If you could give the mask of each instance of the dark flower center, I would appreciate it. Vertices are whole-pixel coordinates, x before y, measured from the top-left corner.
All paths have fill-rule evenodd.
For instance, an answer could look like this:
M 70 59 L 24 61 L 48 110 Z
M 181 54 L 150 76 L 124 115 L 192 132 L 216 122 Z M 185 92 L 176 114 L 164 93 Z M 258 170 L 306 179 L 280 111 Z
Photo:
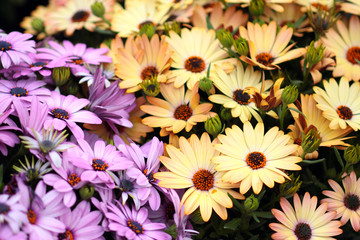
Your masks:
M 71 21 L 74 22 L 83 22 L 87 20 L 90 14 L 88 11 L 78 10 L 80 11 L 78 11 L 72 16 Z
M 349 48 L 347 51 L 346 57 L 348 61 L 352 63 L 353 64 L 360 64 L 356 61 L 360 61 L 360 47 L 356 46 Z
M 84 64 L 82 63 L 84 62 L 82 58 L 82 57 L 74 55 L 70 56 L 72 62 L 78 65 Z
M 55 146 L 55 144 L 50 140 L 44 140 L 40 142 L 40 147 L 43 152 L 46 153 L 50 152 Z
M 81 180 L 80 177 L 78 177 L 74 172 L 72 175 L 71 173 L 68 177 L 68 183 L 73 187 L 77 185 Z
M 108 168 L 108 164 L 103 161 L 104 160 L 98 159 L 93 159 L 93 161 L 92 166 L 95 171 L 104 171 Z
M 266 163 L 266 158 L 263 153 L 254 151 L 256 152 L 252 152 L 247 155 L 246 160 L 247 165 L 251 167 L 253 169 L 258 169 L 264 167 Z
M 201 72 L 205 69 L 205 62 L 202 58 L 195 56 L 193 56 L 185 60 L 185 68 L 188 72 L 189 71 L 196 73 Z
M 181 120 L 183 120 L 185 121 L 189 119 L 192 115 L 192 110 L 189 106 L 185 105 L 180 105 L 180 106 L 176 108 L 174 114 L 174 118 Z
M 130 218 L 127 222 L 128 227 L 132 229 L 134 233 L 135 232 L 137 234 L 141 234 L 145 231 L 144 230 L 141 224 L 136 221 L 131 220 Z
M 5 215 L 10 211 L 10 207 L 6 204 L 4 203 L 0 203 L 0 214 L 4 214 Z
M 134 184 L 130 181 L 126 179 L 122 179 L 124 180 L 121 180 L 120 184 L 120 188 L 123 190 L 121 191 L 128 192 L 134 189 Z
M 241 105 L 247 105 L 249 104 L 250 96 L 248 93 L 241 89 L 238 89 L 233 92 L 233 99 Z
M 264 65 L 265 66 L 267 66 L 271 64 L 274 60 L 274 59 L 270 54 L 265 52 L 266 53 L 261 53 L 256 56 L 256 61 Z
M 69 117 L 69 113 L 66 111 L 62 109 L 58 108 L 54 108 L 51 112 L 54 116 L 55 118 L 62 119 L 68 119 Z
M 15 87 L 10 90 L 10 94 L 17 97 L 26 96 L 28 95 L 28 90 L 24 88 L 20 87 Z
M 296 226 L 296 227 L 294 232 L 298 240 L 307 240 L 311 239 L 312 233 L 312 231 L 309 225 L 305 223 L 298 223 Z
M 63 233 L 59 233 L 58 236 L 58 240 L 74 240 L 73 234 L 68 230 L 67 231 Z
M 4 41 L 0 41 L 0 50 L 2 51 L 6 51 L 12 49 L 12 45 L 8 42 Z
M 149 182 L 152 183 L 157 181 L 157 179 L 155 179 L 153 175 L 155 174 L 151 171 L 148 175 L 148 169 L 145 169 L 143 172 L 146 176 Z
M 31 224 L 35 224 L 37 216 L 36 216 L 35 212 L 31 209 L 29 209 L 27 213 L 27 217 L 28 219 Z
M 341 119 L 348 120 L 352 118 L 353 114 L 350 108 L 346 106 L 341 105 L 341 106 L 338 107 L 336 112 L 337 112 L 338 115 Z
M 156 24 L 151 21 L 145 21 L 143 22 L 138 25 L 138 29 L 140 30 L 144 25 L 148 24 L 152 24 L 154 27 L 155 25 Z
M 207 170 L 203 169 L 199 170 L 193 175 L 193 176 L 192 180 L 196 189 L 203 191 L 207 191 L 211 189 L 213 187 L 214 183 L 214 174 Z
M 360 200 L 358 196 L 354 194 L 350 194 L 346 196 L 345 195 L 344 202 L 345 207 L 346 207 L 351 210 L 356 211 L 360 206 Z
M 171 202 L 170 204 L 168 204 L 167 208 L 166 206 L 165 216 L 167 220 L 173 219 L 173 214 L 174 216 L 175 210 L 174 206 Z
M 297 145 L 301 146 L 302 142 L 302 139 L 300 138 L 296 138 L 298 139 L 294 140 L 294 144 L 298 144 Z
M 40 62 L 36 62 L 30 65 L 30 67 L 42 67 L 47 65 L 47 63 L 39 61 Z
M 141 73 L 141 79 L 143 80 L 147 79 L 151 79 L 153 76 L 157 76 L 159 72 L 158 71 L 155 67 L 151 66 L 147 66 L 149 67 L 144 68 Z

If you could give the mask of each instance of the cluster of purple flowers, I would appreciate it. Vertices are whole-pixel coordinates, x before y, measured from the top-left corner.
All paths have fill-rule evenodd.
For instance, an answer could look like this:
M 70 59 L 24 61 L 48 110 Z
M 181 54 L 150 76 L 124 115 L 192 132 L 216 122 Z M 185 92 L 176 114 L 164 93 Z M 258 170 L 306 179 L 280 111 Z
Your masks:
M 13 167 L 18 171 L 7 184 L 0 186 L 0 231 L 0 240 L 21 239 L 39 240 L 60 239 L 82 240 L 103 239 L 107 236 L 117 239 L 172 239 L 171 235 L 165 232 L 166 229 L 175 229 L 176 239 L 188 239 L 193 232 L 187 217 L 179 207 L 181 193 L 160 187 L 153 175 L 159 171 L 160 164 L 159 157 L 164 151 L 163 143 L 156 137 L 141 146 L 129 139 L 123 140 L 119 135 L 119 127 L 130 128 L 134 125 L 129 119 L 129 112 L 137 107 L 135 95 L 118 88 L 118 81 L 108 82 L 100 65 L 111 61 L 110 57 L 106 56 L 107 48 L 94 49 L 80 43 L 74 45 L 68 41 L 61 42 L 47 41 L 36 47 L 31 35 L 17 32 L 0 35 L 1 78 L 0 83 L 0 152 L 4 157 L 0 163 L 3 167 L 2 171 L 11 171 L 10 166 L 20 159 L 22 167 Z M 75 96 L 61 88 L 54 79 L 54 72 L 68 69 L 75 76 L 79 73 L 84 73 L 92 81 L 85 98 Z M 106 141 L 84 129 L 85 124 L 94 125 L 105 125 L 112 134 Z M 11 149 L 18 143 L 20 151 L 17 155 Z M 28 163 L 28 158 L 32 158 L 32 163 Z M 93 74 L 89 69 L 96 69 Z

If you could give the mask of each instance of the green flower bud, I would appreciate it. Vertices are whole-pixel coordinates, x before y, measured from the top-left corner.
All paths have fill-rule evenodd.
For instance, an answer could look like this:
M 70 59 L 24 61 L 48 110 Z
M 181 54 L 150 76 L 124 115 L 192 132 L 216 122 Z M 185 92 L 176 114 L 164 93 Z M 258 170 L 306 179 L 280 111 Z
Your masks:
M 67 86 L 66 90 L 68 94 L 75 95 L 79 92 L 79 86 L 76 82 L 72 81 L 68 83 Z
M 307 50 L 305 58 L 306 67 L 310 69 L 322 59 L 324 53 L 325 47 L 324 48 L 322 44 L 317 48 L 314 46 L 314 41 L 312 41 L 308 47 Z M 305 64 L 304 65 L 305 67 Z
M 156 76 L 152 76 L 151 79 L 147 79 L 143 80 L 143 81 L 140 85 L 144 92 L 147 96 L 151 96 L 154 97 L 158 95 L 160 91 L 159 83 Z
M 232 116 L 231 109 L 229 108 L 225 108 L 223 107 L 220 111 L 220 115 L 222 120 L 226 121 L 230 121 L 233 117 Z
M 244 38 L 240 37 L 236 39 L 233 43 L 234 47 L 236 51 L 239 55 L 244 55 L 246 56 L 248 54 L 249 50 L 248 41 Z
M 257 210 L 259 206 L 259 201 L 252 193 L 250 196 L 245 199 L 244 203 L 244 207 L 248 212 L 252 212 Z
M 105 13 L 105 8 L 102 2 L 100 2 L 96 1 L 95 3 L 91 5 L 91 8 L 92 12 L 96 17 L 103 18 L 103 17 Z
M 70 77 L 70 68 L 68 67 L 57 67 L 52 70 L 52 79 L 55 85 L 57 86 L 61 86 L 65 85 L 68 81 Z
M 212 80 L 211 80 L 207 77 L 202 78 L 199 82 L 199 87 L 200 89 L 208 94 L 209 94 L 209 92 L 211 89 L 213 85 L 212 84 Z
M 344 157 L 347 163 L 348 162 L 350 164 L 357 164 L 360 160 L 360 145 L 358 144 L 355 146 L 352 145 L 347 147 L 344 152 Z
M 264 11 L 264 1 L 262 0 L 252 0 L 250 1 L 249 10 L 250 14 L 254 16 L 258 16 L 257 17 L 261 15 Z
M 87 200 L 91 198 L 93 196 L 94 192 L 94 187 L 91 185 L 86 185 L 82 187 L 79 192 L 80 192 L 80 195 L 83 200 Z
M 34 18 L 31 23 L 32 28 L 36 31 L 39 32 L 43 32 L 44 30 L 44 23 L 42 19 L 38 18 Z
M 302 181 L 300 181 L 300 174 L 299 176 L 295 178 L 294 174 L 292 174 L 289 176 L 291 180 L 287 180 L 282 184 L 279 187 L 281 197 L 282 196 L 287 197 L 285 196 L 290 196 L 297 192 L 299 189 L 302 183 Z
M 217 115 L 214 117 L 208 118 L 205 122 L 205 130 L 215 138 L 222 130 L 222 123 L 219 116 Z
M 331 179 L 332 179 L 336 178 L 337 174 L 336 169 L 334 168 L 328 168 L 326 172 L 326 178 Z
M 281 101 L 282 99 L 283 104 L 290 104 L 296 101 L 298 97 L 299 93 L 298 88 L 294 85 L 289 85 L 284 88 L 284 89 L 281 96 Z
M 223 47 L 227 48 L 231 48 L 233 44 L 234 40 L 232 35 L 228 30 L 222 29 L 220 29 L 216 31 L 216 35 L 218 39 L 223 46 Z
M 311 125 L 311 126 L 305 135 L 303 132 L 301 148 L 302 147 L 303 150 L 303 155 L 304 157 L 307 153 L 311 153 L 317 150 L 319 147 L 322 141 L 322 139 L 319 133 L 315 127 Z
M 155 29 L 154 25 L 151 23 L 147 23 L 143 25 L 142 24 L 139 34 L 141 37 L 144 34 L 146 34 L 147 38 L 148 36 L 149 41 L 155 33 L 156 32 Z

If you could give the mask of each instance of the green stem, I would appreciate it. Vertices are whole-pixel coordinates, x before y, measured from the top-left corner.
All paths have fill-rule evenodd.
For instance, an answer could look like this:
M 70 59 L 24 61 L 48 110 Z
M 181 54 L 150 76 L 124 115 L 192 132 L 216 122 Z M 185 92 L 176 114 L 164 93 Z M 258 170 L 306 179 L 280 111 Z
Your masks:
M 282 108 L 280 119 L 280 129 L 284 131 L 284 121 L 285 115 L 287 108 L 288 107 L 284 104 L 283 103 Z

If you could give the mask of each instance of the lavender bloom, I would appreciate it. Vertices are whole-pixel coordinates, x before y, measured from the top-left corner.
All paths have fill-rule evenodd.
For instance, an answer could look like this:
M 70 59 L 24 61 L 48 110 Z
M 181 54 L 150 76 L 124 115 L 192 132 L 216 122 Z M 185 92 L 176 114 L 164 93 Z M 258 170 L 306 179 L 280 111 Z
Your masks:
M 63 130 L 67 125 L 76 138 L 84 138 L 84 134 L 83 131 L 75 122 L 95 124 L 100 124 L 103 122 L 95 114 L 89 111 L 85 110 L 79 110 L 86 106 L 90 102 L 86 99 L 80 99 L 72 95 L 64 96 L 54 90 L 51 94 L 51 97 L 46 100 L 50 114 L 44 124 L 45 128 L 49 129 L 52 125 L 56 130 Z
M 17 135 L 12 132 L 8 131 L 9 130 L 15 130 L 22 131 L 16 125 L 13 121 L 9 121 L 8 116 L 14 111 L 13 109 L 9 109 L 9 110 L 3 113 L 0 117 L 0 125 L 4 124 L 2 123 L 6 123 L 9 125 L 7 126 L 0 126 L 0 152 L 5 156 L 7 156 L 8 152 L 6 145 L 12 147 L 16 146 L 14 145 L 20 142 L 20 141 Z
M 171 240 L 171 236 L 162 231 L 166 226 L 162 223 L 155 223 L 151 222 L 148 218 L 148 210 L 144 207 L 139 209 L 139 211 L 135 210 L 135 208 L 130 209 L 127 205 L 123 205 L 117 201 L 117 206 L 111 203 L 108 204 L 108 210 L 110 211 L 104 214 L 108 218 L 110 230 L 115 231 L 119 237 L 125 237 L 130 240 L 149 240 L 154 239 Z
M 23 232 L 13 233 L 13 232 L 10 227 L 6 226 L 4 226 L 0 225 L 0 240 L 26 240 L 28 239 L 27 235 Z
M 109 210 L 107 208 L 108 203 L 112 203 L 114 200 L 114 193 L 112 189 L 102 187 L 98 185 L 96 185 L 95 188 L 96 192 L 100 195 L 101 201 L 94 197 L 91 198 L 91 201 L 96 208 L 101 211 L 104 216 L 107 211 Z M 110 230 L 108 227 L 108 222 L 107 218 L 104 218 L 102 222 L 102 226 L 104 230 L 108 232 Z
M 0 229 L 6 226 L 9 226 L 13 233 L 18 233 L 23 222 L 26 217 L 26 210 L 24 206 L 19 202 L 20 198 L 20 194 L 16 194 L 12 196 L 5 194 L 0 194 Z
M 80 72 L 76 73 L 76 76 L 81 77 L 82 77 L 79 81 L 80 84 L 86 82 L 88 86 L 91 86 L 95 80 L 95 75 L 98 68 L 99 67 L 87 67 L 89 68 L 89 72 Z M 104 82 L 103 82 L 106 88 L 108 88 L 109 87 L 111 83 L 110 80 L 114 80 L 116 79 L 115 74 L 113 68 L 109 69 L 103 69 L 102 64 L 100 67 L 102 74 L 101 74 L 104 78 Z
M 30 64 L 31 60 L 27 53 L 34 53 L 37 51 L 34 49 L 35 45 L 35 41 L 29 39 L 33 36 L 30 34 L 23 34 L 19 32 L 12 32 L 6 35 L 0 35 L 0 57 L 3 68 L 7 69 L 13 64 L 18 64 L 23 61 L 24 61 Z

